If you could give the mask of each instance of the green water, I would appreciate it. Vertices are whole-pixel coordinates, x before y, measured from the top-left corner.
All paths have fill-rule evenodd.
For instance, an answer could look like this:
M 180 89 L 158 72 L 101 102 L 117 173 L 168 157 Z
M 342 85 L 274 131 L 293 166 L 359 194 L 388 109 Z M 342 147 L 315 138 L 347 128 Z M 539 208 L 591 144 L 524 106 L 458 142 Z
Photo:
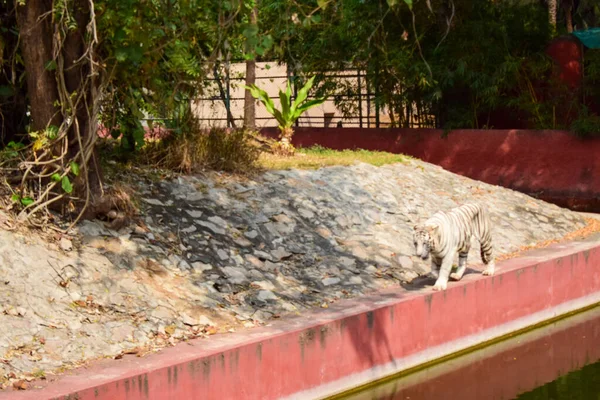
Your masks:
M 530 391 L 523 393 L 515 398 L 519 400 L 572 400 L 576 399 L 587 400 L 600 400 L 600 361 L 593 364 L 588 365 L 578 370 L 570 372 L 549 383 Z

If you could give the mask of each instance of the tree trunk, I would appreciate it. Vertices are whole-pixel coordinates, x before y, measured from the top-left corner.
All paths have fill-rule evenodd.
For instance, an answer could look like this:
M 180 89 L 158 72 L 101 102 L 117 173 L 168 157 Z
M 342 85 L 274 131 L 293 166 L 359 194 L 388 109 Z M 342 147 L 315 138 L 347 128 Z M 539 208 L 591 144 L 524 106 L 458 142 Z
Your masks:
M 255 100 L 248 89 L 245 90 L 244 107 L 244 125 L 246 128 L 253 129 L 256 127 L 256 107 Z M 256 66 L 255 60 L 246 60 L 246 85 L 249 86 L 255 84 L 256 80 L 255 70 Z
M 4 146 L 24 132 L 28 122 L 26 90 L 22 83 L 18 79 L 25 71 L 22 64 L 12 62 L 19 43 L 18 38 L 9 30 L 17 24 L 15 13 L 10 11 L 8 7 L 13 7 L 13 5 L 0 5 L 0 26 L 7 28 L 7 32 L 0 33 L 0 65 L 0 86 L 8 87 L 12 89 L 13 93 L 2 97 L 0 107 L 0 147 Z
M 88 1 L 75 2 L 71 15 L 77 24 L 76 29 L 69 29 L 60 49 L 55 47 L 57 42 L 53 40 L 58 25 L 52 20 L 52 0 L 28 0 L 22 5 L 17 5 L 17 19 L 26 74 L 33 130 L 43 130 L 49 125 L 60 126 L 65 117 L 56 105 L 68 101 L 65 97 L 75 102 L 75 109 L 67 115 L 73 121 L 67 133 L 68 151 L 62 162 L 65 169 L 72 160 L 80 165 L 80 173 L 74 180 L 71 198 L 84 199 L 87 206 L 88 200 L 93 204 L 96 196 L 101 195 L 101 178 L 93 146 L 96 137 L 94 101 L 95 86 L 93 79 L 89 79 L 89 56 L 84 57 L 86 46 L 85 35 L 90 16 Z M 62 200 L 53 202 L 48 207 L 56 210 L 66 211 L 68 196 Z M 85 204 L 79 199 L 75 211 L 80 210 Z M 58 82 L 63 82 L 67 93 L 63 93 Z M 75 158 L 82 148 L 89 151 Z M 69 104 L 62 104 L 67 110 Z M 58 59 L 53 59 L 55 53 Z M 89 192 L 85 191 L 86 185 Z
M 246 128 L 253 129 L 256 127 L 256 105 L 255 100 L 248 89 L 245 90 L 244 107 L 244 125 Z M 246 76 L 245 80 L 247 86 L 254 85 L 256 81 L 256 62 L 254 58 L 251 60 L 246 60 Z M 255 6 L 252 11 L 250 17 L 250 23 L 255 25 L 257 22 L 257 6 Z
M 565 3 L 564 8 L 565 12 L 566 24 L 567 31 L 568 33 L 572 33 L 574 29 L 573 24 L 573 19 L 572 15 L 573 9 L 573 5 L 574 5 L 572 0 L 569 0 Z
M 17 5 L 17 19 L 20 36 L 22 53 L 26 71 L 26 79 L 30 104 L 33 130 L 37 131 L 45 129 L 49 125 L 60 125 L 62 118 L 58 109 L 55 105 L 58 100 L 57 84 L 52 71 L 46 66 L 53 60 L 52 43 L 53 34 L 51 17 L 52 2 L 48 0 L 29 0 L 22 5 Z
M 84 144 L 91 141 L 95 142 L 97 129 L 94 106 L 94 97 L 97 86 L 95 77 L 90 77 L 89 61 L 85 58 L 81 59 L 86 50 L 85 36 L 87 25 L 90 20 L 90 10 L 88 1 L 83 1 L 76 6 L 73 15 L 77 25 L 76 29 L 70 30 L 65 40 L 63 49 L 64 59 L 64 76 L 66 89 L 70 95 L 84 94 L 83 98 L 77 103 L 75 116 L 78 124 L 73 124 L 69 132 L 69 152 L 71 157 L 75 156 L 80 149 L 79 140 Z M 87 181 L 93 203 L 102 193 L 101 173 L 95 149 L 86 167 L 87 173 L 81 175 L 75 185 L 76 189 L 83 188 L 83 180 Z M 85 198 L 85 193 L 80 193 L 78 197 Z M 82 160 L 75 160 L 81 164 Z M 78 130 L 80 138 L 76 135 Z
M 556 28 L 557 16 L 557 4 L 558 0 L 548 0 L 548 11 L 549 23 L 554 29 Z

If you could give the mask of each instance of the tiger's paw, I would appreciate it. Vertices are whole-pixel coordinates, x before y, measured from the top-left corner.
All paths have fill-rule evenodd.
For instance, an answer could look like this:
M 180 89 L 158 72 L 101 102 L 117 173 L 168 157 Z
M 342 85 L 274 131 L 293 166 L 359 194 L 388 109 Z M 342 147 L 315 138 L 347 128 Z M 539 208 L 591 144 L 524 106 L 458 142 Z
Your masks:
M 450 278 L 457 281 L 461 280 L 462 276 L 457 273 L 451 273 L 450 276 Z
M 495 272 L 495 269 L 492 267 L 487 267 L 482 273 L 483 275 L 488 276 L 493 276 Z
M 433 290 L 436 291 L 441 291 L 446 290 L 447 286 L 447 283 L 441 283 L 435 282 L 437 283 L 433 286 Z

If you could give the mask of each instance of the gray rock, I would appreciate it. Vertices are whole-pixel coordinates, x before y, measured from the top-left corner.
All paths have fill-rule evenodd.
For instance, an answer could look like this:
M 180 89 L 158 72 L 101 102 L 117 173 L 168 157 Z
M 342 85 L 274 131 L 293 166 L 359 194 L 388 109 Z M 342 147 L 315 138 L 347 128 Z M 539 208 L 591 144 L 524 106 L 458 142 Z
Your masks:
M 298 211 L 298 212 L 303 218 L 308 219 L 312 219 L 316 216 L 315 215 L 312 211 L 306 209 L 300 208 Z
M 221 235 L 225 235 L 226 231 L 212 223 L 207 221 L 198 220 L 195 222 L 199 225 L 204 227 L 217 234 Z
M 279 261 L 285 259 L 286 259 L 292 256 L 292 253 L 291 253 L 287 251 L 282 247 L 278 247 L 278 248 L 270 252 L 273 257 L 272 260 L 275 261 Z
M 331 277 L 330 278 L 326 278 L 321 281 L 324 286 L 329 286 L 338 284 L 341 280 L 339 278 Z
M 158 206 L 165 206 L 165 204 L 161 201 L 157 199 L 149 198 L 142 198 L 142 202 L 143 201 L 148 204 Z
M 193 262 L 191 265 L 194 270 L 197 270 L 203 272 L 208 271 L 213 269 L 212 265 L 200 262 Z
M 192 225 L 188 227 L 180 230 L 182 231 L 180 232 L 185 233 L 192 233 L 196 231 L 197 229 L 198 228 L 194 225 Z
M 217 254 L 220 260 L 225 261 L 229 259 L 229 253 L 222 249 L 218 249 L 217 252 Z
M 252 246 L 252 242 L 243 237 L 238 237 L 234 239 L 234 241 L 238 246 L 243 247 L 250 247 Z
M 274 261 L 273 257 L 270 254 L 260 250 L 256 250 L 255 249 L 254 254 L 258 259 L 262 261 L 263 260 Z
M 354 259 L 347 257 L 341 257 L 340 256 L 339 261 L 344 267 L 353 267 L 356 263 L 355 259 Z
M 191 217 L 195 219 L 196 219 L 200 218 L 203 214 L 203 212 L 198 210 L 186 210 L 186 213 Z
M 250 239 L 254 239 L 258 236 L 258 232 L 256 230 L 252 230 L 244 233 L 245 236 Z
M 351 276 L 345 284 L 346 285 L 362 285 L 363 282 L 361 277 L 359 276 Z
M 243 284 L 248 282 L 246 271 L 244 268 L 236 267 L 225 267 L 221 269 L 227 277 L 228 281 L 234 284 Z
M 226 228 L 228 225 L 226 221 L 220 217 L 216 216 L 213 216 L 208 218 L 208 221 L 222 228 Z
M 258 301 L 259 300 L 265 302 L 269 300 L 278 300 L 278 298 L 272 291 L 268 290 L 260 290 L 257 296 Z
M 101 236 L 110 236 L 109 231 L 101 226 L 97 223 L 89 220 L 85 220 L 80 223 L 78 227 L 79 233 L 84 236 L 96 237 Z

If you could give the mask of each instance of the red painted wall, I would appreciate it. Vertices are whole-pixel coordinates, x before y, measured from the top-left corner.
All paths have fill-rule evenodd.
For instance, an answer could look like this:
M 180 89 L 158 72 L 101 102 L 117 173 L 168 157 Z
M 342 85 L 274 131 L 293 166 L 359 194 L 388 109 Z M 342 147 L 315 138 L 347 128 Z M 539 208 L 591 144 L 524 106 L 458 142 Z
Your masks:
M 584 211 L 600 211 L 600 140 L 582 140 L 565 131 L 501 130 L 453 130 L 444 139 L 442 130 L 428 129 L 370 129 L 348 128 L 297 128 L 293 140 L 294 145 L 304 147 L 319 145 L 334 149 L 351 149 L 358 148 L 407 154 L 440 166 L 455 173 L 488 183 L 515 189 L 557 204 Z M 276 130 L 264 128 L 263 133 L 272 136 L 276 135 Z

